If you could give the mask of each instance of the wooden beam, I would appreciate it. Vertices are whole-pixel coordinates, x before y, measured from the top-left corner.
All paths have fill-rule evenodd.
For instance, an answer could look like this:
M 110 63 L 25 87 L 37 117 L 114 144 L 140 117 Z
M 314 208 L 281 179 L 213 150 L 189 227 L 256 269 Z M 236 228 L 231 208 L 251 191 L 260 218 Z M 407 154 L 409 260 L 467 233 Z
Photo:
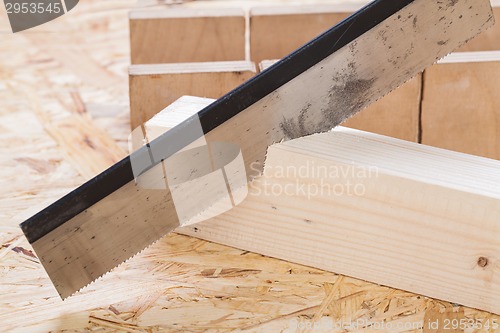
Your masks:
M 371 133 L 340 127 L 331 132 L 302 138 L 270 146 L 268 151 L 263 175 L 249 184 L 249 194 L 243 202 L 234 209 L 215 218 L 176 230 L 181 233 L 273 257 L 318 268 L 500 314 L 500 172 L 500 162 L 417 144 Z M 171 107 L 169 112 L 161 113 L 148 122 L 149 126 L 168 124 L 180 120 Z M 194 98 L 191 114 L 197 111 L 202 100 Z M 188 118 L 185 96 L 182 113 Z
M 130 12 L 130 34 L 131 60 L 132 64 L 180 63 L 187 62 L 239 61 L 245 59 L 245 34 L 246 28 L 245 17 L 243 9 L 231 8 L 218 8 L 190 9 L 186 7 L 177 9 L 165 8 L 150 10 L 138 9 Z
M 425 79 L 422 110 L 422 143 L 462 152 L 496 159 L 500 159 L 500 97 L 498 93 L 498 88 L 500 84 L 500 52 L 478 52 L 474 53 L 457 53 L 445 59 L 425 72 Z
M 131 56 L 133 64 L 210 61 L 245 60 L 245 20 L 244 9 L 249 7 L 247 3 L 234 3 L 232 8 L 223 2 L 214 2 L 213 8 L 194 4 L 175 8 L 156 7 L 149 9 L 136 9 L 130 12 Z M 336 4 L 319 3 L 312 5 L 281 5 L 269 3 L 253 3 L 251 10 L 251 60 L 258 62 L 267 59 L 281 58 L 332 26 L 365 4 L 364 2 Z M 484 51 L 500 49 L 500 25 L 498 24 L 464 46 L 459 51 Z M 500 21 L 500 1 L 492 0 L 497 21 Z
M 354 10 L 353 6 L 341 8 L 337 5 L 316 4 L 312 5 L 268 7 L 261 7 L 253 8 L 250 12 L 250 48 L 251 60 L 257 63 L 269 59 L 280 59 L 336 24 L 351 14 Z
M 183 95 L 190 94 L 213 98 L 218 98 L 246 81 L 255 75 L 256 70 L 254 63 L 243 61 L 238 62 L 216 62 L 169 64 L 135 65 L 130 66 L 130 92 L 131 126 L 134 129 L 144 123 L 154 115 Z

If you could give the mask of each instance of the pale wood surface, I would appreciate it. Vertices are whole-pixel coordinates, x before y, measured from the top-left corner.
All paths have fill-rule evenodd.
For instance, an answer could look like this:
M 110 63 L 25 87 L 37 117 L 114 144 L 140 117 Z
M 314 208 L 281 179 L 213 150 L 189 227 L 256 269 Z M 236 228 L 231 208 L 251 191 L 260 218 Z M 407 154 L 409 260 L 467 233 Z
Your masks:
M 269 59 L 279 59 L 285 56 L 343 19 L 356 9 L 351 6 L 336 6 L 321 4 L 299 6 L 295 5 L 268 6 L 256 7 L 250 11 L 250 43 L 251 59 L 257 63 Z M 479 51 L 489 51 L 500 50 L 500 24 L 496 24 L 478 37 L 470 41 L 456 51 L 462 52 Z M 500 2 L 492 1 L 496 21 L 500 23 Z
M 133 11 L 131 22 L 133 36 L 131 41 L 132 53 L 132 63 L 182 62 L 193 61 L 216 61 L 249 59 L 245 54 L 245 40 L 249 39 L 250 59 L 258 63 L 263 60 L 281 58 L 305 43 L 369 2 L 362 0 L 350 0 L 346 1 L 326 0 L 307 1 L 303 3 L 276 0 L 262 1 L 242 1 L 194 1 L 178 6 L 163 6 L 153 1 L 141 1 L 141 5 Z M 219 28 L 218 19 L 234 27 L 234 38 L 231 42 L 227 33 L 218 34 L 215 43 L 202 43 L 199 47 L 200 54 L 193 54 L 185 47 L 187 42 L 181 37 L 188 33 L 199 37 L 206 30 Z M 500 50 L 500 25 L 497 24 L 481 36 L 460 48 L 460 52 Z M 168 44 L 160 43 L 151 37 L 140 37 L 147 31 L 160 31 L 159 36 L 168 42 L 178 43 L 174 53 L 169 52 Z M 235 19 L 237 8 L 250 12 L 249 32 L 245 39 L 245 23 Z M 497 21 L 500 19 L 500 2 L 492 0 Z M 165 28 L 174 29 L 175 34 L 167 35 Z M 221 50 L 218 46 L 226 46 L 227 50 Z M 214 38 L 210 37 L 206 40 L 214 42 Z M 190 29 L 182 29 L 188 25 Z M 145 21 L 140 22 L 139 17 Z
M 133 129 L 143 124 L 154 115 L 185 94 L 214 98 L 220 97 L 255 75 L 255 65 L 250 62 L 204 62 L 206 63 L 188 64 L 142 65 L 133 65 L 130 70 L 131 74 L 129 78 L 130 84 L 130 103 L 131 125 Z
M 245 16 L 243 9 L 216 8 L 201 10 L 183 8 L 181 9 L 164 8 L 145 12 L 132 12 L 130 19 L 130 30 L 131 60 L 133 64 L 175 63 L 182 62 L 236 61 L 245 59 L 245 33 L 246 29 Z
M 439 64 L 465 63 L 493 62 L 499 61 L 500 57 L 500 50 L 496 51 L 488 51 L 466 52 L 455 52 L 450 54 L 436 63 Z
M 334 11 L 334 6 L 329 7 L 330 12 L 325 12 L 307 13 L 307 5 L 303 13 L 295 7 L 291 7 L 289 11 L 285 11 L 286 7 L 255 9 L 250 12 L 250 59 L 255 62 L 259 63 L 264 60 L 273 59 L 280 59 L 333 26 L 351 14 Z M 278 12 L 273 16 L 272 11 Z
M 500 313 L 500 282 L 498 270 L 500 247 L 500 164 L 496 161 L 465 156 L 379 136 L 339 130 L 331 133 L 308 137 L 273 146 L 268 150 L 264 175 L 250 185 L 250 193 L 243 203 L 225 214 L 190 228 L 187 234 L 266 255 L 345 274 L 351 276 L 494 312 Z M 299 170 L 309 175 L 300 177 L 293 173 Z M 347 172 L 348 177 L 338 176 L 337 172 Z M 318 176 L 327 169 L 329 177 Z M 483 268 L 481 258 L 488 264 Z M 377 168 L 372 174 L 369 167 Z
M 67 160 L 62 149 L 67 143 L 54 140 L 44 128 L 45 122 L 37 115 L 51 113 L 68 116 L 81 109 L 81 104 L 70 97 L 72 92 L 78 92 L 88 113 L 96 127 L 106 131 L 125 150 L 129 131 L 127 71 L 128 61 L 128 10 L 136 4 L 133 0 L 103 1 L 88 0 L 80 3 L 70 14 L 37 29 L 37 33 L 3 34 L 0 49 L 4 56 L 0 60 L 0 95 L 2 183 L 0 198 L 0 301 L 2 330 L 6 332 L 126 332 L 227 332 L 239 329 L 250 332 L 296 331 L 297 324 L 312 324 L 311 318 L 354 320 L 365 313 L 372 313 L 375 322 L 410 323 L 443 317 L 435 312 L 434 306 L 449 314 L 454 310 L 462 317 L 475 320 L 500 320 L 498 316 L 451 304 L 349 278 L 340 279 L 334 274 L 175 234 L 166 237 L 98 282 L 81 294 L 65 302 L 61 302 L 37 259 L 33 255 L 17 224 L 24 218 L 18 214 L 47 201 L 53 201 L 82 183 L 90 172 L 97 155 L 86 161 Z M 103 151 L 102 161 L 108 161 L 111 155 L 124 153 L 110 146 L 110 156 Z M 0 31 L 8 31 L 7 20 L 2 15 Z M 316 331 L 331 332 L 327 327 Z
M 476 62 L 471 60 L 461 63 L 454 59 L 455 63 L 442 63 L 429 68 L 425 73 L 425 79 L 422 110 L 422 142 L 430 145 L 496 159 L 500 159 L 500 98 L 499 94 L 500 74 L 500 57 L 495 60 Z

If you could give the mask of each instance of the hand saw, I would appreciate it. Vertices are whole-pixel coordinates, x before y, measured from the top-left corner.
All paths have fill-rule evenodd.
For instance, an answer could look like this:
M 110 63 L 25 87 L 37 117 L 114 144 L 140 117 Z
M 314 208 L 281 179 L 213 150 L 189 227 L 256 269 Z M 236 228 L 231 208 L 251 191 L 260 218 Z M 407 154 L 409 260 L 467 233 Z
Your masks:
M 158 240 L 181 224 L 169 189 L 157 190 L 138 186 L 136 168 L 143 174 L 151 171 L 202 136 L 208 142 L 230 142 L 240 147 L 247 172 L 247 181 L 258 175 L 262 170 L 267 148 L 273 143 L 330 130 L 354 114 L 385 95 L 493 24 L 494 20 L 489 0 L 376 0 L 250 80 L 133 153 L 129 156 L 21 224 L 21 228 L 37 254 L 61 297 L 66 298 Z M 194 172 L 194 165 L 184 167 Z M 255 162 L 260 163 L 260 168 L 255 168 Z

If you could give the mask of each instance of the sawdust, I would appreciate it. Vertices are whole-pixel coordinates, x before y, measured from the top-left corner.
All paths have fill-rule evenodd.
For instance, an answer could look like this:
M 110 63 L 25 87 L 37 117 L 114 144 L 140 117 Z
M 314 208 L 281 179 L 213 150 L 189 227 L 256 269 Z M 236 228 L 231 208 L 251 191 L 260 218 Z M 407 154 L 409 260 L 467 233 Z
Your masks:
M 370 89 L 376 82 L 376 78 L 366 78 L 360 77 L 357 72 L 355 63 L 349 63 L 346 68 L 332 78 L 332 84 L 328 93 L 326 107 L 321 112 L 321 121 L 311 121 L 312 115 L 315 114 L 315 110 L 311 110 L 312 106 L 310 102 L 303 107 L 296 118 L 286 118 L 281 122 L 280 126 L 284 134 L 287 139 L 292 139 L 316 133 L 326 132 L 337 126 L 347 119 L 351 117 L 371 102 L 369 93 Z M 351 46 L 351 52 L 356 52 L 352 45 Z

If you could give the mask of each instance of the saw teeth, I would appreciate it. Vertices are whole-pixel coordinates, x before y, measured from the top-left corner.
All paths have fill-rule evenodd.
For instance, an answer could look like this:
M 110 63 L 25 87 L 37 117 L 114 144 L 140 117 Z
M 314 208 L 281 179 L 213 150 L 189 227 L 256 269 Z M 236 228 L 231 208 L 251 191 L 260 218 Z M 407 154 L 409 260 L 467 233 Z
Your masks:
M 161 237 L 135 254 L 131 256 L 127 259 L 110 270 L 99 276 L 84 286 L 75 291 L 71 294 L 67 296 L 63 297 L 58 291 L 58 293 L 62 300 L 64 301 L 67 299 L 83 292 L 90 286 L 96 282 L 102 279 L 106 276 L 114 271 L 118 268 L 131 261 L 131 260 L 157 244 L 163 239 L 168 236 L 168 234 L 162 237 Z

